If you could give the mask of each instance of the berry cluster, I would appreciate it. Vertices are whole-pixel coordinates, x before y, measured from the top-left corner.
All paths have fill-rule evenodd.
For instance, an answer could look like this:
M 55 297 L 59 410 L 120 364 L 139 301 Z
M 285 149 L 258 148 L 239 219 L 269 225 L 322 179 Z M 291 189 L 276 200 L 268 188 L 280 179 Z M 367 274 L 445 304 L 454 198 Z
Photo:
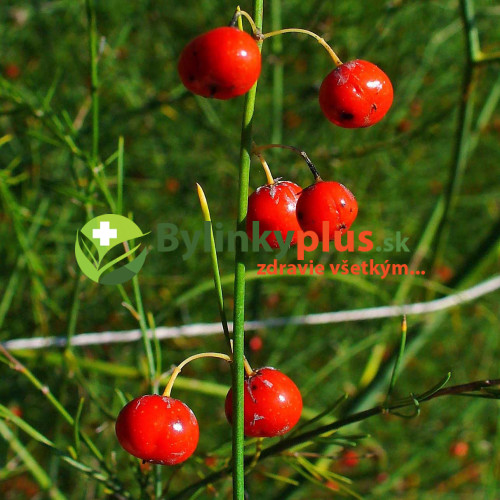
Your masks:
M 328 121 L 345 128 L 359 128 L 372 126 L 381 120 L 392 105 L 393 91 L 391 81 L 383 71 L 371 62 L 357 59 L 344 64 L 322 38 L 310 31 L 299 29 L 289 29 L 263 34 L 257 30 L 251 18 L 249 19 L 253 27 L 253 37 L 245 32 L 233 26 L 216 28 L 195 38 L 183 49 L 178 64 L 178 72 L 185 87 L 197 95 L 225 100 L 239 96 L 249 91 L 259 78 L 261 70 L 261 54 L 257 41 L 287 32 L 297 32 L 309 34 L 318 40 L 329 52 L 336 66 L 324 79 L 320 87 L 319 98 L 320 107 Z M 236 14 L 248 16 L 248 13 L 240 12 Z
M 358 211 L 358 206 L 354 195 L 343 185 L 334 181 L 323 181 L 314 166 L 305 153 L 288 146 L 270 145 L 295 150 L 305 159 L 314 176 L 315 180 L 313 184 L 303 189 L 293 182 L 273 179 L 268 166 L 261 154 L 257 153 L 262 162 L 268 178 L 268 184 L 259 187 L 249 198 L 246 225 L 247 236 L 252 239 L 258 226 L 259 238 L 267 231 L 271 232 L 265 239 L 271 248 L 278 248 L 280 244 L 276 234 L 281 233 L 281 243 L 286 242 L 291 246 L 296 244 L 299 231 L 311 232 L 317 235 L 320 242 L 324 239 L 328 241 L 333 240 L 336 233 L 343 234 L 350 228 L 356 218 Z M 289 234 L 293 235 L 290 240 L 286 240 Z M 258 151 L 270 146 L 262 146 Z
M 357 59 L 344 64 L 322 38 L 307 30 L 292 28 L 264 34 L 259 32 L 252 19 L 246 12 L 238 11 L 229 27 L 216 28 L 195 38 L 182 51 L 178 65 L 179 74 L 185 87 L 197 95 L 227 100 L 248 92 L 257 81 L 260 75 L 262 62 L 258 42 L 283 33 L 292 32 L 305 33 L 313 37 L 326 48 L 336 66 L 324 79 L 320 87 L 319 100 L 320 107 L 328 121 L 345 128 L 359 128 L 371 126 L 380 121 L 392 106 L 393 90 L 390 80 L 384 72 L 371 62 Z M 268 183 L 260 187 L 249 197 L 246 224 L 247 235 L 252 239 L 257 222 L 259 237 L 269 230 L 266 241 L 271 248 L 277 248 L 285 241 L 291 246 L 296 244 L 299 231 L 315 233 L 321 241 L 334 239 L 336 233 L 342 234 L 349 229 L 357 216 L 358 208 L 354 195 L 342 184 L 332 181 L 323 181 L 311 163 L 315 183 L 303 190 L 296 184 L 287 180 L 275 180 L 268 172 Z M 238 16 L 245 16 L 252 26 L 254 37 L 235 27 Z M 281 243 L 276 237 L 281 234 Z M 287 240 L 289 234 L 293 235 L 291 239 Z
M 169 396 L 174 382 L 183 366 L 192 360 L 203 357 L 216 357 L 231 361 L 230 357 L 220 353 L 203 353 L 188 358 L 175 369 L 162 395 L 144 395 L 131 401 L 125 405 L 117 417 L 115 429 L 118 440 L 126 451 L 146 462 L 164 465 L 175 465 L 183 462 L 191 456 L 197 447 L 199 436 L 199 428 L 197 420 L 191 409 L 182 402 Z M 271 437 L 283 435 L 292 429 L 300 419 L 302 408 L 302 398 L 299 390 L 292 380 L 280 371 L 270 367 L 265 367 L 254 371 L 247 365 L 244 392 L 244 435 L 251 437 Z M 232 423 L 232 389 L 230 389 L 225 399 L 225 411 L 228 422 Z

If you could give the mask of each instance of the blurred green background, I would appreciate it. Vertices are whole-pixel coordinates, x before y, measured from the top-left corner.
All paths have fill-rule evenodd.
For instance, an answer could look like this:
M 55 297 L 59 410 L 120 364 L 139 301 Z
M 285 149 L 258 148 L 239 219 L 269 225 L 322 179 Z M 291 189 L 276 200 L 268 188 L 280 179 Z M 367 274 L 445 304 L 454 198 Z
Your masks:
M 333 67 L 328 55 L 312 38 L 290 34 L 264 42 L 262 75 L 258 87 L 253 139 L 259 144 L 278 142 L 306 150 L 324 179 L 341 181 L 356 195 L 360 213 L 352 229 L 372 231 L 376 245 L 399 232 L 408 240 L 409 253 L 314 253 L 309 257 L 319 264 L 370 261 L 415 264 L 426 276 L 277 277 L 247 280 L 247 319 L 262 319 L 430 300 L 477 283 L 499 272 L 500 228 L 499 101 L 500 7 L 496 1 L 475 0 L 475 22 L 483 52 L 498 55 L 494 61 L 470 67 L 462 11 L 465 1 L 265 1 L 264 32 L 278 26 L 307 28 L 325 37 L 344 61 L 358 58 L 373 61 L 391 77 L 395 92 L 394 105 L 384 120 L 370 129 L 348 130 L 329 124 L 318 107 L 317 94 L 322 80 Z M 110 212 L 101 188 L 88 189 L 92 176 L 82 152 L 91 152 L 92 142 L 88 25 L 84 1 L 3 1 L 0 6 L 0 180 L 2 209 L 0 223 L 0 340 L 90 332 L 136 329 L 139 325 L 116 288 L 98 285 L 79 275 L 74 256 L 74 235 L 92 215 Z M 150 243 L 155 248 L 156 224 L 169 221 L 190 232 L 202 228 L 202 219 L 194 183 L 203 185 L 214 221 L 232 230 L 235 219 L 242 98 L 224 102 L 197 98 L 182 88 L 175 66 L 183 46 L 198 34 L 229 22 L 237 5 L 227 1 L 171 2 L 95 2 L 99 38 L 99 155 L 106 168 L 97 175 L 116 196 L 118 139 L 124 137 L 124 211 L 145 231 L 152 231 Z M 377 417 L 342 431 L 346 435 L 364 433 L 371 437 L 353 440 L 360 460 L 356 467 L 342 466 L 343 445 L 330 446 L 327 469 L 353 479 L 350 488 L 363 498 L 500 499 L 499 402 L 452 397 L 424 404 L 419 418 Z M 302 390 L 305 405 L 312 413 L 321 411 L 346 392 L 353 410 L 380 402 L 385 390 L 375 375 L 399 344 L 399 318 L 314 326 L 271 328 L 247 334 L 262 339 L 262 348 L 246 350 L 253 366 L 273 365 L 288 374 Z M 75 416 L 82 397 L 81 426 L 96 442 L 116 480 L 136 499 L 147 493 L 152 472 L 143 469 L 119 447 L 114 435 L 114 419 L 122 405 L 117 389 L 132 398 L 148 392 L 144 351 L 141 342 L 72 348 L 69 353 L 60 348 L 15 353 Z M 453 384 L 498 377 L 500 293 L 440 313 L 408 317 L 411 349 L 396 388 L 396 396 L 424 392 L 451 371 Z M 139 276 L 144 306 L 162 326 L 218 321 L 217 303 L 211 282 L 210 256 L 200 248 L 192 259 L 183 259 L 184 248 L 166 254 L 152 250 Z M 230 431 L 223 412 L 223 398 L 231 380 L 227 365 L 213 360 L 200 360 L 187 367 L 173 393 L 194 409 L 202 433 L 196 455 L 180 469 L 162 470 L 172 494 L 224 464 L 229 454 Z M 21 374 L 1 365 L 0 401 L 63 449 L 74 444 L 73 430 Z M 246 478 L 249 498 L 283 499 L 330 498 L 346 492 L 300 479 L 293 456 L 265 460 Z M 111 493 L 97 481 L 72 469 L 55 453 L 10 424 L 8 428 L 62 493 L 70 499 L 106 498 Z M 7 499 L 48 498 L 13 445 L 0 440 L 0 497 Z M 227 349 L 221 335 L 161 341 L 164 371 L 196 352 Z M 291 152 L 275 149 L 265 154 L 274 175 L 307 186 L 313 180 L 303 161 Z M 231 317 L 233 253 L 222 251 L 219 256 L 228 311 Z M 458 180 L 445 225 L 440 229 L 436 213 L 452 179 Z M 230 481 L 224 480 L 201 492 L 199 498 L 229 498 Z M 273 260 L 275 255 L 263 252 L 248 255 L 248 270 Z M 250 182 L 253 189 L 266 182 L 260 165 L 253 161 Z M 82 444 L 77 459 L 95 468 L 101 467 Z M 459 457 L 452 450 L 457 441 L 469 444 L 467 456 Z M 296 263 L 296 250 L 290 250 L 282 262 Z M 463 99 L 464 77 L 471 83 Z M 127 282 L 124 291 L 133 296 L 132 285 Z M 199 388 L 194 380 L 212 383 Z M 283 478 L 299 482 L 292 487 Z

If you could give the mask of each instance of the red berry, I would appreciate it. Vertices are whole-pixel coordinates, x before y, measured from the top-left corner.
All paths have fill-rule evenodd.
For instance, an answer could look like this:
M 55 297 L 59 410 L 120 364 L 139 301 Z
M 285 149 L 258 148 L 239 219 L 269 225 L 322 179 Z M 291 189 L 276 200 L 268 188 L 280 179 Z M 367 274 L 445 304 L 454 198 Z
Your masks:
M 299 195 L 302 190 L 299 186 L 289 181 L 276 181 L 275 183 L 259 187 L 249 198 L 248 203 L 248 209 L 246 223 L 246 233 L 252 241 L 253 229 L 253 223 L 258 221 L 259 237 L 266 231 L 271 231 L 271 234 L 265 239 L 271 248 L 279 248 L 280 244 L 277 239 L 273 231 L 279 231 L 284 242 L 286 241 L 287 233 L 293 231 L 294 233 L 290 245 L 296 244 L 297 240 L 297 231 L 300 231 L 300 227 L 296 217 L 296 206 Z
M 297 218 L 302 230 L 315 232 L 322 241 L 323 233 L 323 223 L 328 222 L 328 236 L 329 240 L 333 239 L 337 231 L 342 234 L 349 229 L 356 218 L 358 210 L 357 202 L 354 196 L 346 187 L 339 183 L 332 181 L 322 181 L 320 180 L 303 190 L 297 203 Z
M 22 418 L 23 414 L 23 412 L 22 408 L 18 405 L 13 405 L 9 407 L 10 411 L 16 416 Z
M 457 441 L 450 446 L 450 455 L 454 456 L 455 457 L 463 457 L 467 456 L 469 450 L 469 446 L 467 442 L 461 441 Z
M 378 473 L 376 477 L 377 484 L 378 483 L 383 483 L 387 480 L 389 476 L 386 472 L 382 471 L 383 472 Z
M 340 488 L 337 482 L 330 480 L 331 481 L 327 481 L 325 485 L 326 487 L 333 491 L 339 491 L 340 489 Z
M 254 85 L 260 75 L 261 67 L 261 54 L 256 42 L 249 34 L 234 27 L 220 27 L 203 34 L 191 41 L 182 51 L 178 65 L 178 70 L 182 81 L 186 88 L 198 95 L 225 100 L 244 94 Z
M 169 397 L 157 395 L 145 395 L 129 402 L 121 411 L 117 419 L 115 429 L 118 440 L 123 448 L 131 454 L 146 461 L 166 465 L 174 465 L 182 462 L 191 456 L 196 448 L 199 437 L 199 428 L 196 418 L 193 413 L 185 404 L 180 401 Z
M 216 466 L 217 462 L 217 457 L 213 456 L 207 456 L 206 458 L 205 456 L 204 462 L 207 467 L 212 467 Z
M 250 377 L 246 377 L 244 391 L 244 432 L 246 436 L 255 437 L 271 437 L 284 434 L 292 429 L 300 418 L 302 410 L 302 400 L 300 392 L 292 380 L 281 372 L 271 367 L 266 367 L 258 370 Z M 232 389 L 230 389 L 226 397 L 225 406 L 226 417 L 231 424 L 232 420 Z
M 393 88 L 388 76 L 377 66 L 367 61 L 355 60 L 341 65 L 329 73 L 323 81 L 320 89 L 319 98 L 320 107 L 325 115 L 332 123 L 345 128 L 357 128 L 370 126 L 380 121 L 385 115 L 391 106 L 393 99 Z
M 7 64 L 4 69 L 4 73 L 7 78 L 12 79 L 16 79 L 20 76 L 21 72 L 20 68 L 17 65 L 13 64 Z
M 356 467 L 359 463 L 359 457 L 355 450 L 345 450 L 342 455 L 340 462 L 343 466 L 348 468 L 352 468 Z
M 252 337 L 249 341 L 249 346 L 250 350 L 255 351 L 253 352 L 259 351 L 262 349 L 263 345 L 263 341 L 261 337 L 257 335 Z

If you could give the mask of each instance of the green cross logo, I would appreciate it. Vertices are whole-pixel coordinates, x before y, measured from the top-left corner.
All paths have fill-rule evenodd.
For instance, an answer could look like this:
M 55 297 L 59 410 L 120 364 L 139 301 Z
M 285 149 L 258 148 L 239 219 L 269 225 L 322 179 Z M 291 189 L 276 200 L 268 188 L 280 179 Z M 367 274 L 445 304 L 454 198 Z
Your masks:
M 140 228 L 133 222 L 127 218 L 120 215 L 106 214 L 94 218 L 88 222 L 77 232 L 75 244 L 75 254 L 78 265 L 84 274 L 90 279 L 97 283 L 112 285 L 120 284 L 129 280 L 137 274 L 144 264 L 148 249 L 144 249 L 135 259 L 130 260 L 141 244 L 135 244 L 137 240 L 150 233 L 143 234 Z M 121 244 L 125 252 L 119 255 L 112 258 L 104 259 L 113 249 Z M 126 264 L 112 270 L 113 266 L 125 260 Z M 134 239 L 134 247 L 130 249 L 126 243 Z

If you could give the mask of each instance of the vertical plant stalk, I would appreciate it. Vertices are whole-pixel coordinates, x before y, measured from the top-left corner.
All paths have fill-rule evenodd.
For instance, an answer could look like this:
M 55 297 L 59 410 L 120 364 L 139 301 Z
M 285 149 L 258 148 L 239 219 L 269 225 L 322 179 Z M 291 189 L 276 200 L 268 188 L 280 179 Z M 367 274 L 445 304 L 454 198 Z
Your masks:
M 147 327 L 146 316 L 144 310 L 140 288 L 137 275 L 132 278 L 132 282 L 136 306 L 136 310 L 145 352 L 147 361 L 148 373 L 152 390 L 154 391 L 154 387 L 156 376 L 156 369 L 152 346 L 151 338 L 150 338 Z
M 117 195 L 116 212 L 118 215 L 122 215 L 123 209 L 123 195 L 124 173 L 124 140 L 123 136 L 119 136 L 118 147 L 117 172 Z
M 403 359 L 405 349 L 407 333 L 407 325 L 406 314 L 403 318 L 401 325 L 401 339 L 400 343 L 399 352 L 395 361 L 393 370 L 390 381 L 388 390 L 385 401 L 385 405 L 389 401 L 395 386 L 396 380 L 399 373 L 399 368 L 401 363 Z
M 233 500 L 244 500 L 244 427 L 243 412 L 244 390 L 244 322 L 245 300 L 245 275 L 246 269 L 244 252 L 242 250 L 240 241 L 236 249 L 235 260 L 233 351 L 232 378 L 233 400 L 232 466 L 233 474 Z M 245 231 L 245 221 L 248 205 L 248 194 L 249 176 L 252 142 L 252 126 L 254 113 L 257 82 L 246 95 L 244 105 L 241 136 L 239 176 L 238 183 L 238 203 L 237 230 Z M 263 0 L 253 0 L 253 18 L 258 29 L 262 31 L 263 9 Z
M 274 61 L 272 77 L 272 122 L 271 143 L 282 143 L 283 107 L 283 83 L 284 71 L 282 58 L 283 46 L 282 38 L 278 36 L 272 38 L 271 46 L 273 55 L 275 59 Z M 271 0 L 271 31 L 277 31 L 282 29 L 282 0 Z
M 481 53 L 477 28 L 475 21 L 474 9 L 472 0 L 460 0 L 460 12 L 465 35 L 465 52 L 466 56 L 464 69 L 456 136 L 448 183 L 444 198 L 443 210 L 435 238 L 431 263 L 432 268 L 439 263 L 447 241 L 449 231 L 450 217 L 456 205 L 469 157 L 469 149 L 473 115 L 477 75 L 476 66 Z
M 91 98 L 92 120 L 92 157 L 93 167 L 97 166 L 99 151 L 99 110 L 98 81 L 98 58 L 97 35 L 95 8 L 94 0 L 86 0 L 86 6 L 88 22 L 89 46 L 91 70 Z

